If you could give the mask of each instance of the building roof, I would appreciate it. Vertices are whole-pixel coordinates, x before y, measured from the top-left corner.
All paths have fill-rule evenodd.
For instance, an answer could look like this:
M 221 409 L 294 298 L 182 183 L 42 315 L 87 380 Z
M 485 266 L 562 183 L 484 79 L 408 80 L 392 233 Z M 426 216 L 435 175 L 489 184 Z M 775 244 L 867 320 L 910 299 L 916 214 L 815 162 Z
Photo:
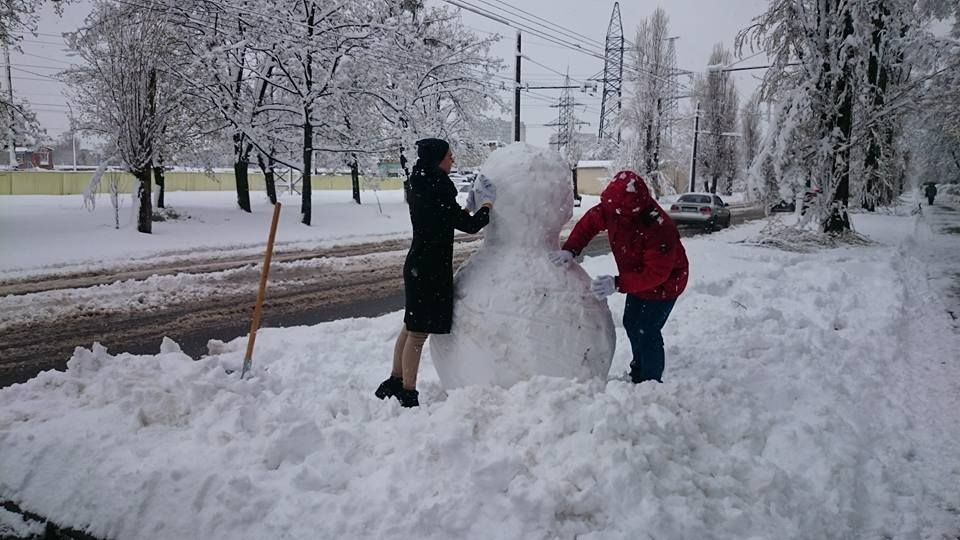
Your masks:
M 577 164 L 577 168 L 610 168 L 612 165 L 612 160 L 580 160 Z

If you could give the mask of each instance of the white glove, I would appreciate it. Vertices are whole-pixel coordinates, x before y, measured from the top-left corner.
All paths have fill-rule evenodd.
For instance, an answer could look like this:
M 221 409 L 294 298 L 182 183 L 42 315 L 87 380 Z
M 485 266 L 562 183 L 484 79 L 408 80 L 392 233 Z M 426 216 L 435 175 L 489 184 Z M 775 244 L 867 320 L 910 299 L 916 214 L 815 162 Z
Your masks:
M 559 267 L 566 267 L 576 258 L 572 252 L 565 250 L 559 250 L 548 253 L 548 256 L 550 261 L 555 265 Z
M 466 210 L 471 213 L 475 213 L 479 208 L 476 202 L 475 192 L 471 189 L 468 194 L 465 205 Z
M 496 198 L 496 189 L 492 182 L 488 178 L 481 174 L 477 178 L 474 183 L 472 190 L 476 202 L 480 206 L 493 206 Z
M 591 281 L 591 292 L 599 299 L 603 299 L 611 295 L 616 292 L 616 285 L 614 276 L 605 275 L 601 275 Z

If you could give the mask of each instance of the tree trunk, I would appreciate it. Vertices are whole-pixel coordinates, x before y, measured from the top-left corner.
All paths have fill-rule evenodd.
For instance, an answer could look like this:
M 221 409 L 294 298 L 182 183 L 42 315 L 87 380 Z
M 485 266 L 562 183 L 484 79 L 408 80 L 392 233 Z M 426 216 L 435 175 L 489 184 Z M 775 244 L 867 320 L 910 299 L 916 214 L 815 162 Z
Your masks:
M 660 149 L 662 124 L 662 102 L 659 97 L 657 100 L 657 128 L 655 134 L 653 152 L 651 161 L 649 170 L 646 172 L 651 172 L 655 170 L 659 170 Z
M 644 159 L 645 173 L 648 173 L 653 170 L 652 156 L 653 152 L 653 126 L 652 120 L 647 123 L 645 136 L 644 153 Z
M 714 174 L 711 179 L 711 181 L 709 187 L 709 193 L 714 194 L 716 194 L 717 187 L 719 180 L 720 176 L 718 174 Z
M 850 186 L 849 182 L 850 170 L 850 149 L 849 142 L 852 134 L 853 114 L 853 90 L 849 80 L 853 78 L 851 53 L 847 53 L 846 63 L 843 67 L 843 72 L 837 76 L 834 96 L 836 97 L 835 102 L 839 101 L 839 108 L 834 116 L 834 127 L 840 130 L 841 135 L 840 139 L 834 142 L 835 153 L 832 165 L 832 176 L 839 179 L 833 199 L 829 215 L 822 225 L 825 233 L 840 233 L 850 230 L 849 216 L 847 211 L 849 202 Z M 851 12 L 847 11 L 843 13 L 844 21 L 843 43 L 854 31 Z
M 353 199 L 358 205 L 361 204 L 360 191 L 360 187 L 358 165 L 356 158 L 350 163 L 353 195 Z
M 248 170 L 249 162 L 244 159 L 240 159 L 235 162 L 234 168 L 237 197 L 237 203 L 241 210 L 248 212 L 252 212 L 249 191 Z
M 165 190 L 165 181 L 163 168 L 162 164 L 157 166 L 153 167 L 153 173 L 154 181 L 158 187 L 157 208 L 165 208 L 164 198 Z
M 272 157 L 268 156 L 265 160 L 262 153 L 258 153 L 258 163 L 264 175 L 266 190 L 269 199 L 272 205 L 276 205 L 277 201 L 275 182 L 275 176 Z
M 303 130 L 303 163 L 302 186 L 301 213 L 301 221 L 304 225 L 311 226 L 312 208 L 312 187 L 311 182 L 312 160 L 312 151 L 313 127 L 310 118 L 310 109 L 309 107 L 304 110 L 305 116 Z
M 881 2 L 873 18 L 873 27 L 867 77 L 869 85 L 869 90 L 872 95 L 872 105 L 874 114 L 878 112 L 884 107 L 887 80 L 886 65 L 881 66 L 881 59 L 885 26 L 885 17 L 888 13 L 885 2 Z M 864 173 L 866 177 L 866 184 L 863 196 L 863 202 L 864 208 L 871 212 L 875 211 L 877 201 L 879 197 L 877 192 L 880 182 L 881 136 L 882 124 L 870 129 L 868 135 L 868 144 L 864 161 Z
M 249 162 L 249 151 L 248 146 L 245 142 L 245 136 L 239 132 L 235 132 L 233 136 L 234 148 L 234 160 L 235 184 L 237 195 L 237 202 L 240 209 L 247 212 L 251 212 L 251 206 L 249 192 L 248 170 Z
M 151 188 L 151 168 L 149 163 L 147 166 L 137 171 L 133 171 L 133 175 L 139 181 L 138 191 L 139 207 L 137 225 L 137 230 L 142 233 L 152 234 L 152 211 Z

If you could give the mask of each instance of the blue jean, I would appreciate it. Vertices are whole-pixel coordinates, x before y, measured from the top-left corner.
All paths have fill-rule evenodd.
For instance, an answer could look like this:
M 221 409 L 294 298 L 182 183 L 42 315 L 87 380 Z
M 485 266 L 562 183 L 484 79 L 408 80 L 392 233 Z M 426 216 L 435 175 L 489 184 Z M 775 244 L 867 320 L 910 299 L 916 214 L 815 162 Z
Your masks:
M 633 357 L 630 374 L 634 383 L 652 379 L 661 382 L 665 363 L 664 345 L 661 331 L 667 321 L 676 301 L 672 300 L 645 300 L 628 293 L 623 318 L 623 324 L 630 341 Z

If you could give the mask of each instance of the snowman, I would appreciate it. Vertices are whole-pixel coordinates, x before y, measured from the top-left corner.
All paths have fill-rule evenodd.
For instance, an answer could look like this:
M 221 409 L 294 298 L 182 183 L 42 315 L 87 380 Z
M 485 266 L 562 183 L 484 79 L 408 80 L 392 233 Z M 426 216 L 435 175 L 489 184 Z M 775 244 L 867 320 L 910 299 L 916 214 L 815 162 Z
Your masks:
M 537 375 L 580 379 L 608 376 L 616 341 L 612 316 L 605 300 L 599 300 L 590 293 L 590 276 L 578 265 L 557 268 L 547 256 L 558 249 L 560 229 L 572 218 L 573 198 L 569 169 L 558 153 L 521 143 L 515 143 L 491 153 L 480 171 L 496 188 L 497 198 L 482 246 L 458 271 L 455 277 L 455 299 L 451 334 L 430 336 L 431 355 L 442 385 L 448 389 L 472 385 L 496 385 L 507 387 Z

